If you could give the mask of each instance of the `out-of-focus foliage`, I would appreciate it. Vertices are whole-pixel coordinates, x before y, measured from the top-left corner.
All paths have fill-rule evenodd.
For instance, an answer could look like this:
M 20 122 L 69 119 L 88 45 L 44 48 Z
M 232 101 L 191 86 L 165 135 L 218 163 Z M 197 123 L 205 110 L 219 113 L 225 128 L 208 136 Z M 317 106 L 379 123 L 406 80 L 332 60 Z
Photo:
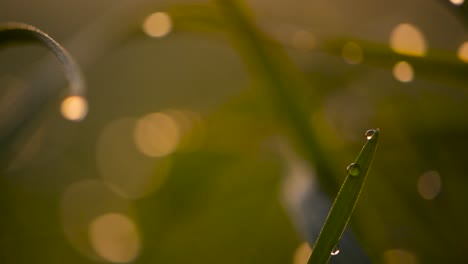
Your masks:
M 60 91 L 66 84 L 58 66 L 41 48 L 20 46 L 0 50 L 0 132 L 11 127 L 10 121 L 25 113 L 39 101 L 46 103 L 1 152 L 0 199 L 0 263 L 92 263 L 105 261 L 115 263 L 306 263 L 310 251 L 302 242 L 315 239 L 331 200 L 335 197 L 346 168 L 359 149 L 368 128 L 379 127 L 382 132 L 378 155 L 351 221 L 352 232 L 358 240 L 343 240 L 340 254 L 331 258 L 331 263 L 459 263 L 465 260 L 468 213 L 466 207 L 467 164 L 464 153 L 468 147 L 467 96 L 465 73 L 467 56 L 462 47 L 466 37 L 466 4 L 459 6 L 446 1 L 422 1 L 378 3 L 374 1 L 246 1 L 238 14 L 231 1 L 197 2 L 131 0 L 117 4 L 113 1 L 82 1 L 78 2 L 32 1 L 25 6 L 9 0 L 0 11 L 0 21 L 26 21 L 48 32 L 67 48 L 83 68 L 88 84 L 89 115 L 80 122 L 70 122 L 60 115 L 81 108 L 79 101 L 65 101 Z M 395 32 L 399 26 L 407 31 Z

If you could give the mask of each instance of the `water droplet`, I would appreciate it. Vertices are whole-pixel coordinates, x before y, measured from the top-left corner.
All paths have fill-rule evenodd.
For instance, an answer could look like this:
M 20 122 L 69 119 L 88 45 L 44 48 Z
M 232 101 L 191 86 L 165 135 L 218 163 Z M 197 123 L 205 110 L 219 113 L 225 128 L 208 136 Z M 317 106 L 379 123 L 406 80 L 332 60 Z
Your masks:
M 358 176 L 360 173 L 360 169 L 358 164 L 352 163 L 347 167 L 347 172 L 352 176 Z
M 332 256 L 338 255 L 340 253 L 340 249 L 338 243 L 333 249 L 331 253 Z
M 367 139 L 368 140 L 372 139 L 373 135 L 374 137 L 375 131 L 374 129 L 369 129 L 371 130 L 367 130 L 365 134 L 365 135 Z

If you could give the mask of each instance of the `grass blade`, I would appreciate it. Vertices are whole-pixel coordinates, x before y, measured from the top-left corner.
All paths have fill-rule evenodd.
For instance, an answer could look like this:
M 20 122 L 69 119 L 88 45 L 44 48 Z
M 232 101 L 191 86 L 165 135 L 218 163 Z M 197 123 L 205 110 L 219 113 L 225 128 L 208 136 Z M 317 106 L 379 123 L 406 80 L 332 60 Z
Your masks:
M 14 22 L 0 23 L 0 46 L 12 43 L 23 43 L 38 42 L 42 44 L 52 51 L 52 52 L 62 65 L 66 76 L 69 83 L 69 87 L 71 94 L 78 95 L 83 95 L 85 90 L 84 79 L 80 68 L 70 54 L 56 41 L 44 32 L 33 26 L 24 23 Z
M 224 31 L 225 27 L 224 22 L 219 16 L 216 9 L 212 5 L 204 4 L 185 4 L 181 5 L 176 5 L 171 7 L 166 11 L 169 13 L 174 24 L 174 28 L 177 30 L 186 31 L 190 31 L 211 33 Z
M 342 56 L 342 50 L 344 45 L 349 42 L 353 42 L 362 48 L 364 58 L 362 63 L 367 65 L 379 67 L 387 69 L 392 69 L 397 62 L 401 61 L 405 61 L 409 63 L 413 66 L 417 77 L 421 77 L 430 80 L 438 82 L 445 85 L 448 84 L 465 88 L 468 83 L 466 77 L 466 73 L 468 69 L 468 64 L 458 59 L 456 53 L 448 51 L 432 49 L 428 50 L 427 54 L 421 57 L 395 53 L 388 44 L 377 43 L 356 39 L 350 39 L 341 38 L 325 42 L 321 49 L 324 51 L 336 56 Z
M 294 148 L 309 161 L 316 171 L 323 189 L 328 193 L 335 193 L 338 187 L 332 163 L 320 141 L 318 130 L 311 126 L 310 114 L 321 107 L 320 97 L 315 94 L 303 73 L 291 59 L 280 44 L 270 38 L 255 26 L 253 15 L 244 1 L 236 0 L 213 0 L 219 11 L 219 15 L 224 21 L 229 38 L 234 48 L 238 51 L 248 70 L 255 86 L 261 95 L 259 99 L 264 100 L 266 107 L 272 114 L 271 118 L 281 126 L 282 132 L 290 138 Z M 304 91 L 308 91 L 311 96 L 304 96 Z
M 9 167 L 12 160 L 15 156 L 16 151 L 13 150 L 18 138 L 24 135 L 25 131 L 31 131 L 33 125 L 37 125 L 34 120 L 40 117 L 42 108 L 53 98 L 53 90 L 46 85 L 41 85 L 42 89 L 31 89 L 29 94 L 15 104 L 15 108 L 2 116 L 2 123 L 0 129 L 0 167 L 0 172 Z M 69 53 L 56 41 L 44 32 L 33 26 L 24 23 L 14 22 L 8 22 L 4 23 L 0 23 L 0 49 L 11 45 L 16 45 L 26 43 L 38 43 L 49 49 L 59 61 L 61 64 L 68 82 L 68 91 L 69 95 L 77 95 L 84 96 L 85 92 L 85 84 L 83 75 L 81 69 Z M 37 79 L 34 85 L 43 84 L 43 80 Z
M 323 227 L 315 244 L 310 258 L 307 264 L 324 264 L 328 262 L 335 247 L 338 243 L 356 205 L 363 187 L 377 146 L 379 135 L 379 129 L 369 130 L 366 134 L 368 140 L 363 147 L 354 163 L 348 167 L 348 173 L 334 202 Z

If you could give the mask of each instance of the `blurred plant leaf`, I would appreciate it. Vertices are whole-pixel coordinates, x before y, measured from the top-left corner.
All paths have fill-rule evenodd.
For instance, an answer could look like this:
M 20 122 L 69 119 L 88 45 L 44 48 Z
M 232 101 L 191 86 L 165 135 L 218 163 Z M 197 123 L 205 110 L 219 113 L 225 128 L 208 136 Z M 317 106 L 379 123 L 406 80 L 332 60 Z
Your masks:
M 203 31 L 212 32 L 222 31 L 225 26 L 222 19 L 219 18 L 217 11 L 212 5 L 204 4 L 185 4 L 183 5 L 174 5 L 168 8 L 167 11 L 170 15 L 173 22 L 176 30 L 186 31 L 205 32 Z
M 142 227 L 147 245 L 141 259 L 145 263 L 157 262 L 166 263 L 213 263 L 221 261 L 225 263 L 257 263 L 266 260 L 286 262 L 290 261 L 293 248 L 297 241 L 294 231 L 279 201 L 277 191 L 279 180 L 279 173 L 278 163 L 275 159 L 265 158 L 257 152 L 247 156 L 231 155 L 212 152 L 199 151 L 191 154 L 182 154 L 174 156 L 174 169 L 164 189 L 153 196 L 140 202 Z M 183 254 L 176 254 L 182 250 Z
M 342 38 L 333 40 L 324 43 L 321 49 L 336 56 L 342 56 L 342 49 L 345 44 L 349 42 L 354 42 L 363 50 L 363 63 L 388 69 L 392 69 L 397 62 L 401 61 L 405 61 L 409 63 L 413 66 L 415 72 L 415 76 L 438 82 L 443 84 L 447 84 L 466 87 L 468 82 L 465 76 L 468 71 L 468 64 L 463 62 L 457 58 L 455 52 L 450 52 L 439 50 L 428 50 L 427 55 L 419 57 L 401 54 L 394 52 L 387 44 L 381 44 L 360 40 Z
M 257 263 L 265 261 L 274 262 L 289 262 L 298 239 L 280 201 L 278 192 L 282 169 L 280 157 L 271 154 L 269 136 L 276 131 L 268 121 L 262 119 L 262 108 L 256 103 L 257 99 L 255 93 L 247 92 L 231 100 L 214 113 L 206 118 L 206 140 L 201 149 L 191 153 L 177 153 L 171 156 L 173 168 L 165 185 L 159 191 L 148 197 L 137 202 L 145 243 L 145 250 L 140 260 L 144 263 L 160 262 L 165 263 L 215 263 L 221 261 L 225 263 Z
M 315 168 L 323 188 L 329 193 L 336 191 L 337 185 L 334 171 L 319 141 L 315 130 L 311 127 L 308 115 L 320 106 L 317 96 L 305 97 L 299 93 L 309 88 L 309 84 L 303 74 L 290 59 L 281 46 L 257 29 L 252 21 L 251 15 L 241 1 L 232 1 L 218 0 L 214 2 L 218 8 L 221 17 L 225 20 L 226 28 L 230 40 L 243 59 L 249 72 L 253 82 L 259 90 L 261 95 L 261 100 L 268 102 L 268 108 L 271 112 L 271 117 L 279 123 L 283 133 L 289 136 L 295 147 Z

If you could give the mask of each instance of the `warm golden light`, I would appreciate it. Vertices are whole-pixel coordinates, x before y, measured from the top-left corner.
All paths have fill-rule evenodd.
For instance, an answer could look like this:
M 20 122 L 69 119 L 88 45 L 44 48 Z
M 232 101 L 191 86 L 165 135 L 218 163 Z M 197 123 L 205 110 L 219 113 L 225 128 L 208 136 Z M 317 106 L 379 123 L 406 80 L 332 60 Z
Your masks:
M 61 224 L 63 228 L 64 236 L 73 248 L 83 255 L 95 261 L 102 261 L 101 257 L 96 254 L 90 242 L 87 232 L 90 222 L 98 216 L 110 211 L 128 214 L 131 210 L 131 205 L 129 201 L 119 196 L 109 189 L 106 184 L 99 180 L 84 180 L 73 183 L 66 188 L 61 198 L 60 205 Z
M 168 110 L 164 112 L 164 113 L 172 117 L 172 118 L 178 125 L 181 136 L 177 148 L 178 151 L 184 152 L 188 152 L 193 151 L 197 149 L 203 144 L 205 133 L 205 129 L 203 121 L 201 115 L 195 112 L 183 110 Z
M 134 118 L 123 118 L 114 121 L 105 126 L 98 140 L 96 148 L 96 155 L 97 163 L 101 178 L 117 193 L 122 196 L 131 199 L 138 199 L 154 191 L 164 183 L 170 168 L 171 160 L 168 158 L 156 160 L 152 157 L 142 154 L 135 144 L 135 128 L 138 124 L 138 120 Z
M 384 263 L 387 264 L 416 264 L 418 263 L 416 258 L 415 255 L 410 252 L 406 250 L 400 249 L 393 249 L 389 250 L 384 251 Z
M 464 2 L 464 0 L 450 0 L 451 3 L 455 5 L 462 5 Z
M 463 61 L 463 62 L 468 63 L 468 41 L 461 44 L 459 48 L 457 54 L 458 58 Z
M 170 17 L 167 13 L 161 12 L 155 12 L 147 17 L 144 22 L 143 25 L 143 30 L 148 36 L 153 37 L 163 37 L 170 33 L 170 32 L 172 28 L 172 22 Z
M 396 79 L 401 82 L 411 82 L 414 78 L 414 72 L 412 66 L 408 63 L 404 61 L 399 61 L 393 68 L 393 74 Z
M 361 48 L 357 43 L 353 42 L 348 42 L 343 46 L 342 51 L 342 56 L 345 61 L 346 62 L 350 64 L 359 64 L 363 59 L 363 52 Z
M 299 30 L 294 33 L 294 34 L 292 38 L 292 44 L 295 48 L 303 50 L 311 50 L 315 48 L 316 44 L 316 40 L 313 34 L 308 31 L 304 30 Z
M 396 52 L 402 54 L 414 56 L 423 56 L 426 52 L 426 42 L 424 36 L 420 30 L 415 26 L 411 24 L 407 23 L 401 23 L 395 27 L 391 33 L 390 38 L 390 47 Z
M 427 200 L 431 200 L 435 198 L 440 193 L 441 189 L 441 179 L 439 173 L 436 171 L 428 171 L 424 173 L 423 173 L 418 180 L 417 184 L 417 188 L 418 192 L 421 196 L 423 198 Z
M 181 135 L 180 129 L 177 123 L 170 115 L 163 113 L 151 113 L 138 120 L 134 133 L 134 140 L 139 150 L 147 156 L 156 157 L 162 157 L 170 154 L 177 148 Z
M 307 264 L 308 260 L 310 257 L 312 251 L 308 243 L 306 242 L 305 242 L 300 245 L 299 245 L 294 254 L 293 259 L 293 264 Z
M 69 96 L 62 101 L 61 108 L 61 112 L 63 117 L 69 120 L 74 121 L 79 121 L 83 120 L 86 116 L 88 112 L 88 107 L 87 100 L 84 98 L 80 96 Z
M 141 246 L 141 242 L 135 225 L 129 218 L 124 215 L 115 213 L 107 213 L 98 217 L 92 221 L 89 227 L 89 237 L 94 250 L 102 258 L 107 261 L 115 263 L 127 263 L 136 259 L 139 254 Z

